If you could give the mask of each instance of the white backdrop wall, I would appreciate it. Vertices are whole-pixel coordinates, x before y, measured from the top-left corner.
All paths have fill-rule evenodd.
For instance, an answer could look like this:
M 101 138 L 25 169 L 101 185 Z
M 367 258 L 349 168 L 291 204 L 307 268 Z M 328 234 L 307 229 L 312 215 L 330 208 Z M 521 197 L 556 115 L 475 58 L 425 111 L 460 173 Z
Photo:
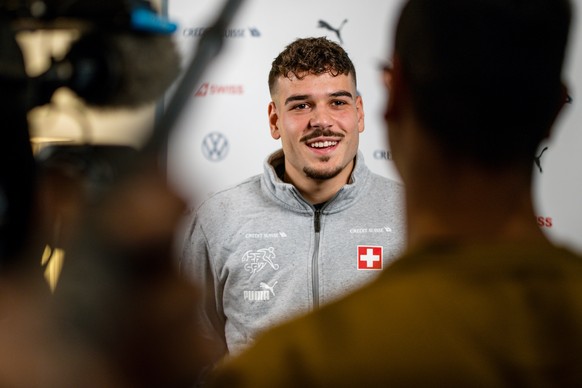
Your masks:
M 293 0 L 246 0 L 225 34 L 225 47 L 220 56 L 205 73 L 199 85 L 195 87 L 169 144 L 168 165 L 171 183 L 194 206 L 208 194 L 231 185 L 262 171 L 262 162 L 269 153 L 280 147 L 280 143 L 271 138 L 267 118 L 267 106 L 270 101 L 267 78 L 272 60 L 289 43 L 299 37 L 324 36 L 341 44 L 352 58 L 357 71 L 358 89 L 364 102 L 366 128 L 360 139 L 360 147 L 370 168 L 377 173 L 398 180 L 398 175 L 391 160 L 382 113 L 385 96 L 380 80 L 379 66 L 387 58 L 392 38 L 394 20 L 401 5 L 401 0 Z M 539 225 L 552 239 L 582 252 L 582 127 L 582 110 L 578 93 L 582 88 L 582 29 L 576 25 L 572 32 L 566 72 L 572 102 L 567 105 L 555 130 L 554 137 L 540 148 L 539 166 L 534 166 L 535 194 Z M 166 6 L 169 17 L 180 25 L 175 37 L 186 63 L 190 60 L 204 28 L 208 28 L 222 6 L 222 1 L 167 0 Z M 577 20 L 582 21 L 582 9 L 576 8 Z

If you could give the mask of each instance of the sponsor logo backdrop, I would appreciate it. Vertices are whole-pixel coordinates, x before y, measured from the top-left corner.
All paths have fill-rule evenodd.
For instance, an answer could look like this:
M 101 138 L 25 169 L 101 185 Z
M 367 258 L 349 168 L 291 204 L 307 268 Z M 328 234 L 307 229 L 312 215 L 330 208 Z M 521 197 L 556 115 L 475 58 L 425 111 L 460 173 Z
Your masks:
M 366 117 L 366 128 L 360 139 L 360 147 L 370 168 L 379 174 L 400 180 L 391 160 L 391 154 L 382 117 L 383 105 L 386 97 L 380 81 L 380 66 L 390 51 L 394 22 L 402 0 L 367 0 L 360 2 L 349 0 L 296 0 L 292 2 L 279 0 L 246 0 L 229 28 L 224 32 L 225 42 L 224 50 L 195 87 L 169 146 L 168 167 L 171 182 L 193 206 L 211 193 L 230 186 L 262 171 L 262 163 L 267 155 L 280 147 L 280 143 L 271 138 L 267 118 L 267 106 L 270 100 L 267 83 L 267 78 L 272 60 L 289 43 L 298 37 L 325 36 L 344 46 L 356 66 L 359 92 L 363 98 Z M 579 93 L 582 88 L 582 30 L 577 26 L 573 28 L 567 67 L 567 81 L 572 99 L 561 116 L 552 140 L 541 146 L 533 170 L 538 224 L 552 239 L 582 252 L 582 111 Z M 165 8 L 170 18 L 180 24 L 175 38 L 186 64 L 191 58 L 205 28 L 209 27 L 222 6 L 221 1 L 166 0 Z M 582 20 L 582 8 L 578 7 L 576 20 Z

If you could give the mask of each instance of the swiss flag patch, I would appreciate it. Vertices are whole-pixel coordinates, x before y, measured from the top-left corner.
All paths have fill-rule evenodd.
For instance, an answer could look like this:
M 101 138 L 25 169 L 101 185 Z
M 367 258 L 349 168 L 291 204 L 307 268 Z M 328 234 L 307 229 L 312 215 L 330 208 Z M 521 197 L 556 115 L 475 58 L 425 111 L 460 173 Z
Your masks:
M 383 246 L 357 246 L 357 270 L 381 270 L 383 267 Z

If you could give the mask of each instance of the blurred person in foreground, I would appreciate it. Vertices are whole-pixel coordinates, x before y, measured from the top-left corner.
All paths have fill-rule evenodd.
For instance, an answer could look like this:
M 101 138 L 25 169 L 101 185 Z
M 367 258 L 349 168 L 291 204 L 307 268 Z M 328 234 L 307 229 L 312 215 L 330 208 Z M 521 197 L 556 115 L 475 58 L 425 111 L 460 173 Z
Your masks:
M 548 137 L 567 96 L 561 77 L 572 12 L 568 0 L 440 0 L 407 0 L 398 21 L 391 67 L 384 80 L 389 94 L 385 114 L 394 160 L 406 186 L 408 245 L 406 253 L 382 273 L 374 283 L 314 313 L 274 329 L 262 336 L 250 350 L 220 367 L 212 381 L 214 387 L 351 386 L 504 386 L 569 387 L 582 385 L 582 257 L 551 243 L 537 226 L 532 200 L 532 173 L 534 157 L 539 143 Z
M 112 382 L 113 378 L 105 373 L 97 359 L 65 345 L 57 335 L 57 324 L 54 314 L 50 289 L 44 279 L 40 262 L 44 246 L 44 209 L 39 188 L 38 173 L 29 138 L 26 103 L 27 78 L 24 59 L 13 30 L 7 22 L 0 17 L 0 92 L 0 114 L 3 120 L 0 148 L 0 387 L 52 387 L 77 385 L 79 374 L 92 374 L 96 386 Z
M 364 110 L 362 97 L 357 93 L 356 72 L 349 56 L 339 45 L 323 37 L 298 39 L 287 46 L 273 61 L 268 80 L 272 100 L 268 107 L 271 136 L 282 143 L 282 148 L 267 157 L 264 163 L 264 173 L 253 177 L 229 189 L 216 193 L 199 207 L 186 239 L 181 265 L 181 270 L 205 288 L 204 308 L 199 312 L 206 336 L 218 343 L 222 351 L 216 354 L 217 360 L 228 353 L 236 354 L 251 344 L 259 333 L 276 324 L 319 307 L 370 281 L 402 251 L 404 237 L 401 184 L 370 172 L 358 150 L 360 133 L 364 131 Z
M 155 155 L 138 158 L 132 155 L 119 166 L 108 158 L 106 162 L 95 159 L 97 144 L 70 145 L 85 158 L 54 158 L 47 164 L 34 157 L 29 137 L 28 113 L 34 104 L 45 104 L 45 90 L 54 92 L 51 78 L 29 78 L 25 71 L 24 57 L 16 39 L 18 30 L 4 9 L 16 4 L 0 3 L 0 111 L 3 120 L 3 136 L 0 145 L 0 387 L 190 387 L 196 384 L 201 367 L 206 365 L 206 345 L 200 337 L 192 306 L 199 302 L 197 287 L 179 276 L 172 253 L 174 228 L 181 217 L 184 203 L 169 187 Z M 173 79 L 177 74 L 177 66 L 162 66 L 174 61 L 174 47 L 169 35 L 158 38 L 143 32 L 94 26 L 91 32 L 115 42 L 122 41 L 119 52 L 81 37 L 72 47 L 88 47 L 80 53 L 83 60 L 70 62 L 78 65 L 108 52 L 116 75 L 122 78 L 128 75 L 132 62 L 123 60 L 157 55 L 158 68 L 168 71 L 162 78 Z M 55 290 L 52 294 L 42 274 L 41 259 L 45 245 L 56 241 L 66 253 L 62 272 Z M 137 104 L 156 100 L 169 84 L 160 83 L 153 89 L 147 77 L 134 80 Z M 92 3 L 78 2 L 63 4 L 57 10 L 68 11 L 67 4 L 88 19 L 100 20 Z M 132 97 L 130 88 L 114 89 L 102 103 L 114 109 L 121 96 Z M 107 71 L 90 73 L 100 84 L 115 77 Z M 151 71 L 149 79 L 160 79 L 160 72 Z M 97 97 L 91 89 L 82 97 L 89 99 Z M 104 5 L 110 5 L 124 7 L 123 2 L 111 1 Z M 162 61 L 158 48 L 170 58 Z

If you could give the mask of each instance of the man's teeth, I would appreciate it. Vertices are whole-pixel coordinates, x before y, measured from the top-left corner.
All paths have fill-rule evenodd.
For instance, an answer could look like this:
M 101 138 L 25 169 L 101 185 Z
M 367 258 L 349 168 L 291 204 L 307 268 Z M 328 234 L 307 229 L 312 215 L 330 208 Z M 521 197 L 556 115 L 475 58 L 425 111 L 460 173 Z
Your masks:
M 309 144 L 310 147 L 317 148 L 323 148 L 335 146 L 338 142 L 336 141 L 324 141 L 322 142 L 317 142 Z

